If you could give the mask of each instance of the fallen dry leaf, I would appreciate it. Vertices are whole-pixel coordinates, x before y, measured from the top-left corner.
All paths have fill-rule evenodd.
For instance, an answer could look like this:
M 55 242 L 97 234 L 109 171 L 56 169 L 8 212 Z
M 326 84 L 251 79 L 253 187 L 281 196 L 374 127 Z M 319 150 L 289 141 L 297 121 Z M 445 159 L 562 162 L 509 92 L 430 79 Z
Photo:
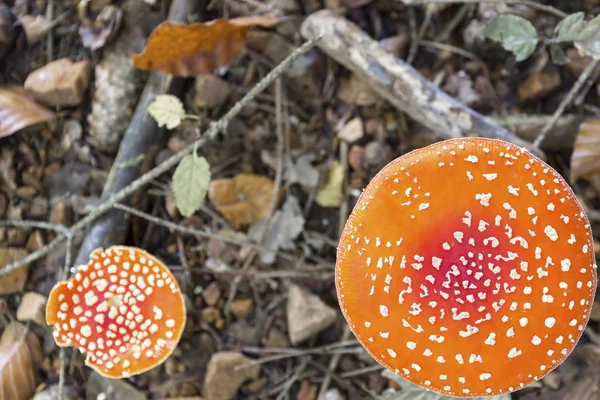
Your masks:
M 586 178 L 595 173 L 600 172 L 600 120 L 586 122 L 581 124 L 574 145 L 574 149 L 571 158 L 571 179 L 574 183 L 575 179 Z
M 84 47 L 91 49 L 93 51 L 97 50 L 103 47 L 107 42 L 115 37 L 120 28 L 123 15 L 123 12 L 117 7 L 112 5 L 108 5 L 101 11 L 92 24 L 88 24 L 84 23 L 79 26 L 79 31 Z
M 27 127 L 46 122 L 54 118 L 54 113 L 42 106 L 36 103 L 26 92 L 23 88 L 13 85 L 0 86 L 0 138 L 11 135 L 20 130 Z
M 342 203 L 344 198 L 343 194 L 344 172 L 343 166 L 338 161 L 333 161 L 330 166 L 327 183 L 318 191 L 315 199 L 318 204 L 323 207 L 339 207 Z
M 26 265 L 0 277 L 0 295 L 5 295 L 15 293 L 23 290 L 27 279 L 28 265 Z M 0 271 L 6 265 L 18 260 L 28 255 L 27 250 L 19 248 L 8 248 L 0 248 Z
M 270 204 L 274 186 L 274 182 L 268 177 L 252 174 L 240 174 L 231 179 L 216 179 L 210 183 L 208 194 L 210 200 L 227 221 L 236 227 L 252 224 L 268 216 Z
M 143 52 L 133 58 L 134 66 L 146 70 L 161 72 L 178 76 L 188 77 L 206 73 L 211 73 L 217 69 L 228 65 L 237 59 L 243 46 L 245 45 L 249 28 L 253 26 L 271 27 L 277 23 L 278 19 L 270 15 L 236 18 L 229 20 L 218 19 L 209 22 L 186 25 L 177 23 L 165 22 L 158 26 L 151 35 Z
M 36 366 L 41 362 L 43 358 L 41 346 L 37 337 L 32 333 L 26 331 L 25 327 L 21 324 L 13 321 L 4 331 L 0 340 L 0 399 L 21 400 L 27 400 L 31 399 L 35 391 L 37 378 L 37 370 Z

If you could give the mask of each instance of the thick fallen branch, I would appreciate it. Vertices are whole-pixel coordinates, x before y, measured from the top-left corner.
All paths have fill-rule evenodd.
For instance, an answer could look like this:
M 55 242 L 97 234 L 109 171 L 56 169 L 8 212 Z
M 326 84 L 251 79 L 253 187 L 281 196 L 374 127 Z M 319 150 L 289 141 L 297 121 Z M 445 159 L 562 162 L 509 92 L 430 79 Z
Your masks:
M 399 109 L 407 113 L 410 117 L 446 138 L 453 138 L 470 135 L 474 135 L 505 140 L 527 148 L 538 155 L 542 155 L 540 151 L 527 142 L 452 98 L 434 85 L 406 63 L 386 51 L 355 24 L 327 10 L 323 10 L 310 15 L 303 23 L 301 29 L 302 35 L 308 39 L 320 36 L 324 37 L 317 45 L 331 57 L 366 81 L 373 90 Z

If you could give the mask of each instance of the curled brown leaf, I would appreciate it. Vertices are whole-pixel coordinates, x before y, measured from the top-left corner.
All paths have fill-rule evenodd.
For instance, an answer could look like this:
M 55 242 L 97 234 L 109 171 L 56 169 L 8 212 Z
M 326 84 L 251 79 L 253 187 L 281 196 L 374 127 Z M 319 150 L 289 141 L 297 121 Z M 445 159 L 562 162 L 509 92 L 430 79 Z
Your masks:
M 0 86 L 0 138 L 8 136 L 13 134 L 24 128 L 49 121 L 55 117 L 54 113 L 42 106 L 38 104 L 27 94 L 23 88 L 13 85 L 8 85 L 4 86 Z

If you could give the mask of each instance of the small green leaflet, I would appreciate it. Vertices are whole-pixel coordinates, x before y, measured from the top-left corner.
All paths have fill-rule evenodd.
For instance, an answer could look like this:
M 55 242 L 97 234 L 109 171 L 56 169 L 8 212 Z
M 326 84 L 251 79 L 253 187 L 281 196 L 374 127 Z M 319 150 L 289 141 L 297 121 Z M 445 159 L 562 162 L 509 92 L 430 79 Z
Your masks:
M 503 47 L 507 50 L 512 52 L 516 57 L 516 61 L 522 61 L 529 57 L 534 51 L 539 41 L 539 37 L 535 28 L 527 19 L 515 15 L 508 14 L 504 15 L 500 15 L 492 19 L 482 31 L 482 34 L 493 40 L 501 42 Z
M 173 178 L 173 188 L 177 207 L 182 216 L 187 217 L 191 215 L 200 208 L 205 198 L 210 180 L 210 168 L 208 163 L 204 157 L 198 157 L 194 153 L 183 158 L 176 169 Z
M 577 40 L 580 31 L 584 26 L 585 22 L 584 21 L 585 14 L 583 12 L 579 12 L 570 15 L 565 18 L 555 27 L 555 31 L 556 37 L 559 41 L 572 41 Z
M 172 95 L 158 95 L 156 98 L 147 108 L 148 113 L 157 121 L 159 127 L 166 126 L 169 130 L 177 127 L 185 116 L 185 110 L 181 101 L 176 97 Z
M 443 395 L 434 392 L 423 388 L 408 381 L 393 373 L 392 371 L 385 369 L 381 374 L 386 378 L 392 380 L 400 386 L 401 391 L 396 391 L 391 389 L 385 390 L 379 398 L 383 400 L 455 400 L 456 398 Z M 511 394 L 504 394 L 496 396 L 472 397 L 471 400 L 511 400 Z

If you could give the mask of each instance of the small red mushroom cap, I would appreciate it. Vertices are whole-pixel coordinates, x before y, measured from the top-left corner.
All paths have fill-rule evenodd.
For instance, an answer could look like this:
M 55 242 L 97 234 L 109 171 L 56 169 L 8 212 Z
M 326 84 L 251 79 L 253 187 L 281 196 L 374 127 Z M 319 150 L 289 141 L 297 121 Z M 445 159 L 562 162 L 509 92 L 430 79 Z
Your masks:
M 123 378 L 144 372 L 162 363 L 172 352 L 178 343 L 186 322 L 186 315 L 183 297 L 177 282 L 167 267 L 154 257 L 142 250 L 132 247 L 114 246 L 106 250 L 98 249 L 91 253 L 89 264 L 79 267 L 77 274 L 66 282 L 58 283 L 50 293 L 46 310 L 46 322 L 53 327 L 54 339 L 59 346 L 73 346 L 87 354 L 86 364 L 107 378 Z
M 372 180 L 360 197 L 346 225 L 339 243 L 336 268 L 336 284 L 340 306 L 355 336 L 377 361 L 408 380 L 438 393 L 460 397 L 488 396 L 515 391 L 541 378 L 564 361 L 578 341 L 589 318 L 597 277 L 590 224 L 571 189 L 556 171 L 525 150 L 503 141 L 479 138 L 465 138 L 445 141 L 409 153 L 391 162 Z

